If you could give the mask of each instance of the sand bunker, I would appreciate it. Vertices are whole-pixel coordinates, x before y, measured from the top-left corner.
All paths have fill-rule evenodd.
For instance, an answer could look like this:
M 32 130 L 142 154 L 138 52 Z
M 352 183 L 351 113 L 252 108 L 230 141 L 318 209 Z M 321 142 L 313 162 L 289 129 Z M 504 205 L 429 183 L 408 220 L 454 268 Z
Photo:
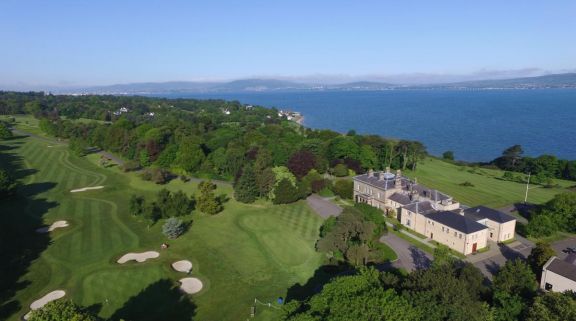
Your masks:
M 130 253 L 126 254 L 116 261 L 118 262 L 116 263 L 123 264 L 129 261 L 134 260 L 141 263 L 149 259 L 155 258 L 159 257 L 159 253 L 155 251 L 147 251 L 149 252 L 137 253 Z
M 180 289 L 189 294 L 194 294 L 200 292 L 203 286 L 202 282 L 199 279 L 195 278 L 185 278 L 178 280 L 181 284 Z
M 51 225 L 47 227 L 38 228 L 36 231 L 39 233 L 48 233 L 53 231 L 58 228 L 68 227 L 69 225 L 67 221 L 56 221 Z
M 71 193 L 82 192 L 90 190 L 95 190 L 104 188 L 104 186 L 96 186 L 94 187 L 88 187 L 77 189 L 75 189 L 70 191 Z
M 190 261 L 186 260 L 182 260 L 173 263 L 172 266 L 173 269 L 179 272 L 190 273 L 192 269 L 192 264 Z
M 58 290 L 50 292 L 43 297 L 35 301 L 30 305 L 30 309 L 33 310 L 37 310 L 43 307 L 48 303 L 50 302 L 64 297 L 66 293 L 62 290 Z M 25 321 L 29 318 L 30 314 L 31 313 L 29 313 L 24 316 Z

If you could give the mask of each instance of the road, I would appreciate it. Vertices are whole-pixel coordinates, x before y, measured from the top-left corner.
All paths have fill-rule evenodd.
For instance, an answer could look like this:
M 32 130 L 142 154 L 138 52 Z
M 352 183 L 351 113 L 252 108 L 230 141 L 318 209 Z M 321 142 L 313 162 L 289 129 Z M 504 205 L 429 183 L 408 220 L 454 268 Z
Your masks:
M 339 206 L 335 204 L 331 201 L 323 198 L 318 195 L 314 194 L 309 196 L 306 200 L 307 204 L 319 215 L 324 218 L 327 218 L 331 216 L 339 216 L 343 209 Z
M 418 269 L 424 269 L 430 266 L 432 259 L 431 255 L 419 249 L 403 239 L 391 233 L 388 233 L 381 237 L 379 241 L 391 247 L 396 253 L 398 257 L 397 261 L 392 262 L 392 266 L 396 268 L 401 268 L 410 271 Z

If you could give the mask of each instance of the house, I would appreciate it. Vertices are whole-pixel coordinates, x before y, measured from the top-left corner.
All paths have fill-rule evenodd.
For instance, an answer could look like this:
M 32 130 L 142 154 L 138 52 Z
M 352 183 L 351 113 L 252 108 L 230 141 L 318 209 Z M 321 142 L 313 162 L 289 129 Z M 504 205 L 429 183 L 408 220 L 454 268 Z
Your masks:
M 491 241 L 498 242 L 502 242 L 514 239 L 515 235 L 516 218 L 512 216 L 496 210 L 483 206 L 478 206 L 463 210 L 464 216 L 488 227 L 488 237 Z
M 515 235 L 516 219 L 512 216 L 484 206 L 462 209 L 461 204 L 448 195 L 437 190 L 431 189 L 418 183 L 416 179 L 412 180 L 402 175 L 400 169 L 394 174 L 388 169 L 377 173 L 371 170 L 367 173 L 354 177 L 354 202 L 365 203 L 383 210 L 387 213 L 394 213 L 402 225 L 465 255 L 471 254 L 488 246 L 488 241 L 501 242 L 513 239 Z
M 570 254 L 564 261 L 555 256 L 551 257 L 543 267 L 541 280 L 540 284 L 540 288 L 546 291 L 560 292 L 569 291 L 576 291 L 576 254 Z
M 354 201 L 359 202 L 366 203 L 372 206 L 386 210 L 395 210 L 397 213 L 401 207 L 417 201 L 427 201 L 431 203 L 436 210 L 452 210 L 460 208 L 460 204 L 454 201 L 452 197 L 440 192 L 418 184 L 416 180 L 413 181 L 406 177 L 403 177 L 400 170 L 396 170 L 396 174 L 391 173 L 388 167 L 385 172 L 374 173 L 371 169 L 367 174 L 358 175 L 353 178 L 354 182 Z
M 422 233 L 431 239 L 447 246 L 465 255 L 473 253 L 487 246 L 487 233 L 488 227 L 465 217 L 466 216 L 450 211 L 445 211 L 441 212 L 436 212 L 426 215 L 426 226 L 425 233 Z

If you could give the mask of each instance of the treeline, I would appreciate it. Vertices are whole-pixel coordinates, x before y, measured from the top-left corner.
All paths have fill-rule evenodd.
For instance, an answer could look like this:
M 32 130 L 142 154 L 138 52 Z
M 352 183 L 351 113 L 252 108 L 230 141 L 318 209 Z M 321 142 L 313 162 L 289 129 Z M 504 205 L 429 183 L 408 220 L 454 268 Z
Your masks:
M 345 197 L 351 197 L 351 183 L 327 181 L 324 177 L 326 173 L 342 177 L 372 169 L 382 169 L 387 166 L 404 169 L 415 169 L 419 161 L 426 156 L 425 146 L 418 142 L 386 139 L 375 135 L 358 135 L 352 130 L 345 135 L 332 131 L 303 128 L 278 115 L 278 110 L 218 100 L 169 99 L 137 97 L 95 96 L 56 96 L 33 93 L 0 93 L 0 112 L 9 113 L 22 112 L 40 117 L 40 128 L 48 134 L 69 140 L 71 148 L 80 154 L 88 147 L 96 147 L 116 154 L 127 160 L 125 169 L 153 168 L 168 171 L 174 174 L 226 179 L 234 182 L 236 198 L 248 203 L 258 198 L 268 198 L 277 203 L 289 203 L 310 193 L 326 189 Z M 163 182 L 163 172 L 150 172 L 148 178 Z M 78 117 L 94 119 L 100 122 L 74 121 Z
M 542 293 L 538 291 L 537 276 L 529 265 L 520 260 L 508 261 L 495 275 L 491 283 L 487 281 L 479 269 L 472 264 L 454 259 L 445 247 L 438 247 L 434 253 L 434 259 L 430 268 L 417 270 L 408 274 L 391 271 L 381 272 L 373 268 L 365 267 L 350 271 L 342 271 L 337 276 L 321 287 L 321 291 L 308 297 L 289 300 L 284 309 L 282 320 L 288 321 L 353 320 L 437 321 L 459 321 L 463 320 L 476 321 L 555 321 L 576 320 L 576 296 L 575 292 L 555 293 Z M 533 250 L 530 261 L 543 263 L 535 267 L 541 269 L 549 256 L 549 248 L 548 255 Z M 324 270 L 331 268 L 325 265 Z
M 537 184 L 548 185 L 552 185 L 551 181 L 553 178 L 571 180 L 576 180 L 576 160 L 563 160 L 551 155 L 543 155 L 536 157 L 523 156 L 524 152 L 520 145 L 515 145 L 504 150 L 501 156 L 493 160 L 490 164 L 509 172 L 527 173 L 531 173 L 531 181 Z M 522 177 L 509 173 L 502 178 L 510 180 L 515 180 L 524 182 L 526 179 L 523 174 Z

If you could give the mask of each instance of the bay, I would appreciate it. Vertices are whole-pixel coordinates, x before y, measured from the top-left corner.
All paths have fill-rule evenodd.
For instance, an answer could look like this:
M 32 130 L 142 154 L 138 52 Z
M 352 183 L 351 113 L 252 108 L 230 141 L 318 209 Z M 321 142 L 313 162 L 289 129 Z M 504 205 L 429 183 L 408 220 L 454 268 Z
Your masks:
M 487 161 L 499 156 L 504 149 L 512 145 L 519 144 L 523 146 L 526 155 L 533 156 L 551 154 L 563 159 L 576 159 L 576 89 L 538 89 L 534 90 L 413 90 L 322 92 L 272 92 L 188 94 L 174 94 L 154 95 L 170 98 L 186 98 L 238 100 L 242 103 L 302 112 L 305 126 L 344 132 L 353 129 L 360 134 L 375 134 L 393 138 L 415 140 L 424 143 L 431 154 L 439 155 L 448 150 L 453 151 L 457 159 L 468 161 Z

